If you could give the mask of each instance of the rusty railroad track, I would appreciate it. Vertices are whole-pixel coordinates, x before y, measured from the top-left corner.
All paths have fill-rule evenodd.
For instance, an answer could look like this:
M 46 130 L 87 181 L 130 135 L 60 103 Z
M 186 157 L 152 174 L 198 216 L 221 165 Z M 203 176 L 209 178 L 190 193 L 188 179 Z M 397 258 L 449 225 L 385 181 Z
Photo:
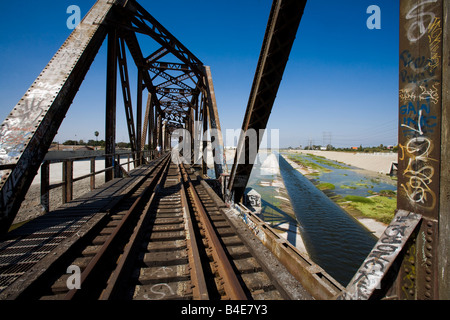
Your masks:
M 101 221 L 63 254 L 61 258 L 47 267 L 46 271 L 14 299 L 71 300 L 108 300 L 112 299 L 149 300 L 191 299 L 202 300 L 289 299 L 284 289 L 275 281 L 249 249 L 202 184 L 191 167 L 173 164 L 168 157 L 149 169 L 144 179 L 131 189 L 130 193 L 117 203 Z M 68 279 L 73 275 L 67 272 L 69 266 L 77 266 L 80 271 L 80 289 L 68 289 Z

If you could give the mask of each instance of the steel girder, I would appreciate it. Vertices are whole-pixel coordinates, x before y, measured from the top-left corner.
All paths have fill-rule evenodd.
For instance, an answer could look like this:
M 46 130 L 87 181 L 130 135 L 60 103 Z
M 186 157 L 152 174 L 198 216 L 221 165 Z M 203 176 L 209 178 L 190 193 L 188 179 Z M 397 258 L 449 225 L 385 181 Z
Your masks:
M 131 145 L 132 152 L 136 152 L 138 150 L 137 146 L 137 142 L 136 129 L 135 129 L 131 95 L 130 81 L 129 79 L 127 63 L 125 43 L 122 37 L 118 42 L 118 54 L 119 72 L 122 85 L 122 91 L 125 108 L 125 112 L 129 137 Z M 142 92 L 138 92 L 138 96 L 142 96 Z M 134 159 L 136 154 L 133 154 Z
M 192 123 L 194 111 L 204 113 L 203 108 L 209 108 L 207 104 L 199 106 L 199 94 L 207 97 L 210 93 L 205 82 L 204 64 L 185 47 L 134 0 L 99 0 L 65 42 L 0 127 L 0 234 L 7 232 L 17 213 L 30 185 L 36 174 L 87 72 L 104 40 L 108 34 L 108 63 L 106 131 L 107 153 L 115 153 L 115 125 L 117 72 L 121 76 L 130 140 L 134 151 L 142 150 L 148 133 L 150 147 L 154 148 L 168 138 L 162 136 L 163 129 L 169 132 L 181 127 L 186 123 Z M 126 47 L 138 69 L 137 118 L 134 124 L 130 87 L 127 70 Z M 143 55 L 136 33 L 150 36 L 158 45 L 158 49 L 147 55 Z M 144 88 L 148 90 L 148 100 L 142 129 L 142 95 Z M 168 53 L 178 61 L 167 61 Z M 213 123 L 219 123 L 217 118 Z M 166 57 L 166 61 L 159 60 Z
M 130 49 L 136 63 L 152 76 L 148 81 L 144 81 L 147 85 L 158 106 L 158 116 L 162 116 L 161 121 L 174 122 L 190 130 L 194 129 L 193 123 L 195 115 L 204 113 L 202 108 L 208 108 L 208 122 L 203 122 L 203 133 L 208 127 L 218 130 L 217 138 L 213 142 L 213 148 L 215 156 L 215 166 L 216 178 L 220 176 L 224 162 L 223 149 L 223 142 L 218 115 L 210 68 L 204 66 L 202 62 L 177 40 L 146 11 L 134 1 L 130 1 L 124 11 L 127 22 L 121 26 L 128 31 L 129 36 L 126 36 L 127 45 L 135 50 Z M 144 58 L 138 43 L 135 33 L 143 34 L 150 36 L 162 46 Z M 206 98 L 207 104 L 199 106 L 201 93 Z M 168 61 L 169 54 L 180 61 Z M 132 40 L 130 45 L 130 36 Z
M 167 54 L 167 50 L 184 63 L 200 77 L 202 76 L 201 67 L 204 64 L 193 54 L 152 16 L 141 6 L 135 1 L 129 1 L 126 8 L 128 17 L 131 24 L 130 28 L 136 32 L 146 34 L 150 36 L 161 45 L 165 49 L 160 49 L 157 51 L 162 53 L 158 57 L 158 58 L 162 57 L 162 54 Z
M 262 137 L 261 131 L 265 130 L 267 125 L 277 93 L 303 13 L 306 4 L 306 0 L 275 0 L 272 6 L 262 48 L 243 123 L 241 135 L 238 144 L 228 187 L 229 193 L 234 192 L 234 200 L 239 202 L 243 195 L 251 173 L 256 155 L 255 152 L 249 153 L 249 141 L 245 134 L 249 129 L 255 129 L 258 135 L 257 144 L 258 151 Z
M 67 111 L 107 33 L 104 23 L 105 19 L 114 19 L 112 7 L 120 1 L 99 0 L 92 8 L 76 29 L 72 33 L 34 82 L 3 123 L 0 130 L 0 233 L 7 232 L 44 157 L 65 116 Z
M 174 106 L 180 103 L 190 104 L 188 98 L 195 95 L 199 95 L 203 86 L 201 74 L 199 73 L 203 64 L 200 60 L 196 57 L 171 34 L 152 16 L 138 4 L 134 1 L 130 1 L 123 12 L 125 22 L 116 24 L 123 29 L 125 39 L 136 64 L 140 66 L 144 71 L 144 82 L 149 90 L 152 94 L 154 103 L 157 107 L 157 112 L 163 116 L 163 120 L 174 120 L 173 116 L 168 116 L 171 114 L 167 108 L 169 104 Z M 152 38 L 162 46 L 145 58 L 140 47 L 135 33 L 147 35 Z M 178 60 L 176 61 L 159 61 L 159 59 L 166 57 L 169 53 Z M 194 86 L 185 82 L 187 80 L 194 84 Z M 176 119 L 182 123 L 181 118 Z M 160 107 L 167 106 L 164 110 Z
M 397 279 L 397 295 L 399 299 L 435 300 L 440 299 L 450 299 L 450 262 L 449 258 L 450 248 L 450 203 L 450 183 L 449 174 L 450 156 L 448 139 L 450 130 L 449 119 L 450 78 L 449 33 L 450 3 L 446 0 L 424 1 L 400 0 L 399 71 L 399 144 L 397 209 L 422 215 L 422 220 L 406 247 Z M 426 19 L 419 16 L 424 15 Z

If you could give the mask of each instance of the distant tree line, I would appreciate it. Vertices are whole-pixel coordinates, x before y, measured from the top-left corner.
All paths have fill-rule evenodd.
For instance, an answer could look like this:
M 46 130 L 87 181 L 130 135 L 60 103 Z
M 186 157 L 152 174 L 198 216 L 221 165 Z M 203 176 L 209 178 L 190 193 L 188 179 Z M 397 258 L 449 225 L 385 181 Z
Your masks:
M 398 146 L 385 146 L 382 144 L 378 145 L 380 146 L 364 147 L 361 145 L 357 148 L 334 148 L 331 150 L 338 151 L 343 151 L 356 152 L 354 151 L 367 153 L 386 152 L 397 152 L 398 150 Z
M 80 141 L 74 140 L 67 140 L 61 144 L 64 145 L 75 146 L 73 145 L 88 146 L 105 148 L 105 141 L 103 140 L 95 141 L 97 140 L 89 140 L 86 142 L 83 140 L 78 140 Z M 131 148 L 131 143 L 122 142 L 118 142 L 117 144 L 116 142 L 116 147 L 121 148 Z
M 345 147 L 337 148 L 333 146 L 329 143 L 328 145 L 324 147 L 321 145 L 309 145 L 303 148 L 301 146 L 297 148 L 288 147 L 287 149 L 293 149 L 316 150 L 336 151 L 351 152 L 362 152 L 366 153 L 385 152 L 397 152 L 398 150 L 398 146 L 385 146 L 382 144 L 378 145 L 380 146 L 364 147 L 361 145 L 358 147 Z

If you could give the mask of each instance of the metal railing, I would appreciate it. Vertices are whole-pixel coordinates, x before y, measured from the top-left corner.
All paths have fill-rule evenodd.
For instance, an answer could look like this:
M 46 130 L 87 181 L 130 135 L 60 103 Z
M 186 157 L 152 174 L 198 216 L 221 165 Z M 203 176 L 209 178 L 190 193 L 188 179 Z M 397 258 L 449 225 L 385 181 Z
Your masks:
M 57 188 L 62 187 L 62 203 L 64 204 L 73 200 L 73 183 L 90 178 L 90 191 L 94 190 L 96 186 L 96 176 L 109 171 L 113 171 L 114 178 L 126 176 L 130 170 L 138 167 L 159 156 L 158 152 L 154 150 L 146 151 L 125 153 L 105 154 L 92 156 L 76 157 L 66 159 L 48 160 L 44 160 L 41 166 L 40 189 L 40 201 L 43 211 L 47 214 L 50 210 L 50 191 Z M 81 161 L 90 160 L 90 173 L 74 178 L 74 162 Z M 62 163 L 62 182 L 50 183 L 50 164 Z M 113 160 L 112 166 L 96 171 L 96 160 L 105 158 L 105 161 L 108 157 Z M 127 161 L 121 164 L 121 157 L 127 156 Z M 129 167 L 133 163 L 133 168 Z M 126 170 L 122 167 L 127 166 Z

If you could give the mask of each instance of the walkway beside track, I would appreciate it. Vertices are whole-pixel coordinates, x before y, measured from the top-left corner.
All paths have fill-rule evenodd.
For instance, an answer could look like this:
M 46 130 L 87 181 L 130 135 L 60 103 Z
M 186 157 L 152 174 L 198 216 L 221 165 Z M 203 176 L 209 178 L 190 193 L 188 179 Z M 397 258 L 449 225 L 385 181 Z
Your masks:
M 67 249 L 75 244 L 79 238 L 94 227 L 108 212 L 118 202 L 135 186 L 141 181 L 160 159 L 158 159 L 129 172 L 129 178 L 116 178 L 72 201 L 61 206 L 48 214 L 41 216 L 0 238 L 0 300 L 7 299 L 14 299 L 15 292 L 20 292 L 46 270 L 46 266 L 57 260 Z

